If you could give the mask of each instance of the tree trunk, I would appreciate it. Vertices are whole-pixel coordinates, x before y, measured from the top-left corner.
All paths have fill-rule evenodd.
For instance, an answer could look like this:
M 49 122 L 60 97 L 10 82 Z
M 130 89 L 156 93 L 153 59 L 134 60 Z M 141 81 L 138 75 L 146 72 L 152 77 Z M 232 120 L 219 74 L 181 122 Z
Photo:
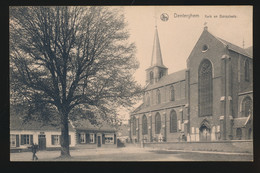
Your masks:
M 59 157 L 66 158 L 72 157 L 70 156 L 69 143 L 69 135 L 68 131 L 69 133 L 68 124 L 68 112 L 66 110 L 62 110 L 61 119 L 61 136 L 60 140 L 61 148 L 61 156 Z

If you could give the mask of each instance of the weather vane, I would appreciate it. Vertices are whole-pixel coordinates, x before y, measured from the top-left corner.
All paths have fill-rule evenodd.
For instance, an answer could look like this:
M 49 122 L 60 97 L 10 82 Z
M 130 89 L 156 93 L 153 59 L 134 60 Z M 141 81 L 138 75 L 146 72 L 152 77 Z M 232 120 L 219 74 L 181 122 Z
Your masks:
M 204 22 L 204 30 L 207 30 L 208 29 L 207 22 Z
M 157 23 L 156 10 L 156 6 L 154 9 L 154 17 L 155 23 L 155 27 L 157 27 Z

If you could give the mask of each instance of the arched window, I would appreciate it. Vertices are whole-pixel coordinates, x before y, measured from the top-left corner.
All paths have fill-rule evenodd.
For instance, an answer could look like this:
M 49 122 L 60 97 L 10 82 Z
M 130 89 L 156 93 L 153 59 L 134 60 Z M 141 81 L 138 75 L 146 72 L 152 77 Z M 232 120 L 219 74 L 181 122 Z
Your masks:
M 157 93 L 157 103 L 160 104 L 161 103 L 161 99 L 160 90 L 158 88 Z
M 154 75 L 152 70 L 150 73 L 150 83 L 153 84 Z
M 147 119 L 146 115 L 143 115 L 142 120 L 142 133 L 143 135 L 148 134 L 148 128 L 147 123 Z
M 170 114 L 170 133 L 178 132 L 177 131 L 177 116 L 175 111 L 173 109 Z
M 199 116 L 205 116 L 212 115 L 213 93 L 212 74 L 212 65 L 210 61 L 208 60 L 203 60 L 200 65 L 198 73 L 199 80 L 198 81 L 199 103 L 198 101 L 199 112 Z
M 175 101 L 175 94 L 174 87 L 172 85 L 170 88 L 170 101 Z
M 241 128 L 237 128 L 236 131 L 236 138 L 239 140 L 241 140 L 242 136 L 242 129 Z
M 251 112 L 252 114 L 252 101 L 250 97 L 246 97 L 246 99 L 245 97 L 242 103 L 242 114 L 244 117 L 248 117 L 250 114 Z
M 134 116 L 132 120 L 133 122 L 133 135 L 136 135 L 136 118 Z
M 249 61 L 250 60 L 246 59 L 245 64 L 245 80 L 248 81 L 249 81 Z
M 159 113 L 157 113 L 155 117 L 155 133 L 158 134 L 160 133 L 161 129 L 161 117 Z
M 162 76 L 163 78 L 164 72 L 162 70 L 161 70 L 159 74 L 159 80 Z

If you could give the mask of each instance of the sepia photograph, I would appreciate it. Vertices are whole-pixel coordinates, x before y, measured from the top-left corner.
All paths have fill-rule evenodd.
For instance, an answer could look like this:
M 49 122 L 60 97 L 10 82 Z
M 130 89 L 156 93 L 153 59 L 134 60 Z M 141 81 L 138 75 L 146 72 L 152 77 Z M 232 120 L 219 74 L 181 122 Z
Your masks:
M 10 162 L 98 162 L 102 161 L 139 162 L 199 162 L 216 161 L 227 162 L 231 161 L 246 162 L 254 162 L 253 136 L 253 6 L 247 5 L 238 6 L 9 6 L 9 69 L 10 113 Z

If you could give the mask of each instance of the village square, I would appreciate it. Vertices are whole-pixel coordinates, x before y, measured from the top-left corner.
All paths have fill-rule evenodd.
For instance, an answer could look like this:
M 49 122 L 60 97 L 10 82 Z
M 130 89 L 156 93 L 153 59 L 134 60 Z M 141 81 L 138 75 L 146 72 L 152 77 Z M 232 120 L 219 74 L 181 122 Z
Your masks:
M 68 7 L 64 6 L 48 7 L 10 7 L 10 161 L 40 162 L 49 161 L 237 161 L 253 161 L 253 49 L 250 34 L 245 32 L 252 32 L 252 22 L 250 17 L 251 7 L 241 7 L 241 12 L 234 7 L 227 9 L 220 7 L 222 11 L 228 11 L 233 14 L 213 20 L 205 19 L 202 8 L 198 7 L 198 14 L 193 13 L 191 17 L 175 18 L 172 11 L 179 11 L 190 8 L 165 7 L 151 8 L 146 7 L 124 8 L 95 6 L 83 7 Z M 150 16 L 149 20 L 137 16 L 141 10 L 144 15 Z M 236 26 L 241 26 L 236 33 Z M 234 24 L 233 28 L 226 23 Z M 236 36 L 237 32 L 243 35 Z

